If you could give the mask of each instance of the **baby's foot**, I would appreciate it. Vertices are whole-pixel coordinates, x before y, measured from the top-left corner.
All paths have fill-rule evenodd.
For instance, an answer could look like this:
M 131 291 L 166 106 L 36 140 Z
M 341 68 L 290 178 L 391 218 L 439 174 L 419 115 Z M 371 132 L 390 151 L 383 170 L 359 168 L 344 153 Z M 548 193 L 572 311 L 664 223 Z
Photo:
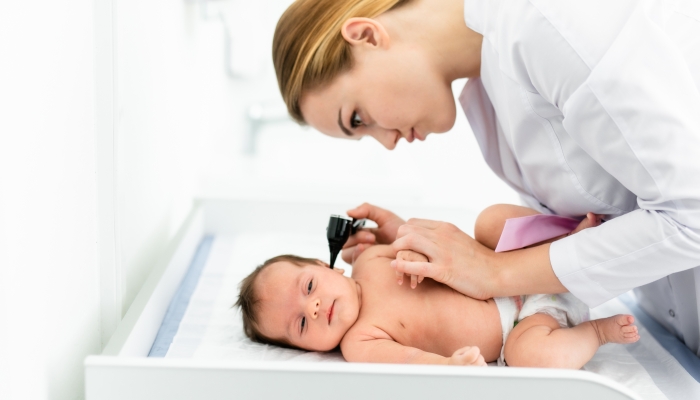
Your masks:
M 633 325 L 634 321 L 634 317 L 631 315 L 620 314 L 611 317 L 590 321 L 596 332 L 601 346 L 607 343 L 617 343 L 624 344 L 633 343 L 639 340 L 640 336 L 639 336 L 637 327 Z

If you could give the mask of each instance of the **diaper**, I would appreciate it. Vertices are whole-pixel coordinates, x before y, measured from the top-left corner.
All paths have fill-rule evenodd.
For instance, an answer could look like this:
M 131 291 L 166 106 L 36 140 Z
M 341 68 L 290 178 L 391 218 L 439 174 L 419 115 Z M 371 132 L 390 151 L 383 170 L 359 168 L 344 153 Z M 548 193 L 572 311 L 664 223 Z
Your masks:
M 590 319 L 589 309 L 585 304 L 569 293 L 561 294 L 542 294 L 519 296 L 493 298 L 499 311 L 503 334 L 503 343 L 497 363 L 500 366 L 505 366 L 504 351 L 506 340 L 513 328 L 518 322 L 531 315 L 538 313 L 546 314 L 552 316 L 562 328 L 572 327 Z

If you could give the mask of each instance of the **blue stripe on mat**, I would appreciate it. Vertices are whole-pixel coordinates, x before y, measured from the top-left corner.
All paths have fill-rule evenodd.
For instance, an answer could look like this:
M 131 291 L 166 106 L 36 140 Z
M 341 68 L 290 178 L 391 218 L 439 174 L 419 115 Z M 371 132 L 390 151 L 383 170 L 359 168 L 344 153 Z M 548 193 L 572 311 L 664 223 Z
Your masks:
M 150 351 L 148 357 L 164 357 L 178 330 L 180 324 L 207 260 L 214 240 L 214 236 L 205 236 L 201 241 L 197 249 L 186 274 L 183 278 L 177 291 L 171 301 Z
M 682 366 L 697 382 L 700 382 L 700 358 L 695 354 L 678 339 L 643 310 L 637 304 L 629 293 L 618 297 L 632 312 L 637 319 L 654 337 Z

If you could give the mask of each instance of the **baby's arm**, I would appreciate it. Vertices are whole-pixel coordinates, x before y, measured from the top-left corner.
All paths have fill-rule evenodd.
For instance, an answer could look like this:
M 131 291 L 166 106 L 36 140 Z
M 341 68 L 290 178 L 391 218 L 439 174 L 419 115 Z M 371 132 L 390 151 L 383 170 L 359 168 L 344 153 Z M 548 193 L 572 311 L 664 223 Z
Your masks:
M 345 338 L 341 344 L 342 355 L 349 362 L 392 363 L 411 364 L 465 365 L 470 366 L 487 366 L 477 346 L 469 346 L 459 349 L 450 357 L 445 357 L 434 353 L 426 352 L 417 348 L 401 345 L 393 340 L 381 330 L 381 335 L 355 335 L 351 338 Z M 384 336 L 378 338 L 372 336 Z

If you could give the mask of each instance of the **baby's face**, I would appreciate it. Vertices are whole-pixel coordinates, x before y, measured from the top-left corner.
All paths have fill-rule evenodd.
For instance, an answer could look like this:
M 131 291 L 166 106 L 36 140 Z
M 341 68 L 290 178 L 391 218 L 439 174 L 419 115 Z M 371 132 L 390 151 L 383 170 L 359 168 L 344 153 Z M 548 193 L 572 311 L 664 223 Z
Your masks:
M 360 294 L 357 283 L 353 279 L 342 275 L 342 270 L 331 269 L 325 264 L 299 266 L 283 261 L 268 266 L 260 275 L 256 283 L 261 299 L 258 321 L 261 332 L 268 337 L 277 339 L 284 338 L 287 342 L 304 349 L 314 351 L 329 351 L 338 346 L 342 338 L 358 318 L 360 306 Z

